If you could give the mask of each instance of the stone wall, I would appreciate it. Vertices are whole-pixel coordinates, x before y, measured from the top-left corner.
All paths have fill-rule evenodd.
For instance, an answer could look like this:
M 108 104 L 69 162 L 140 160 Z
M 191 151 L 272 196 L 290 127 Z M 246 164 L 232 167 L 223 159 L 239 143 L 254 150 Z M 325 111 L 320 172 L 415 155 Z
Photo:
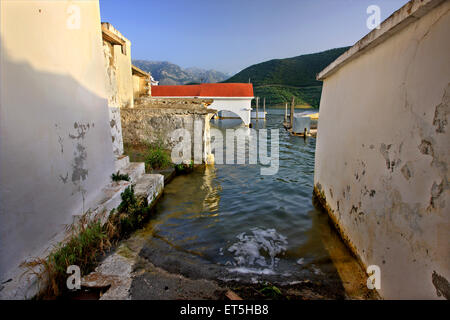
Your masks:
M 402 30 L 388 33 L 377 45 L 361 42 L 357 48 L 368 48 L 337 70 L 325 76 L 320 109 L 315 165 L 315 192 L 321 198 L 344 238 L 365 266 L 378 265 L 381 272 L 381 296 L 385 298 L 449 298 L 450 260 L 450 194 L 448 170 L 450 155 L 450 129 L 448 122 L 450 95 L 450 74 L 448 30 L 450 30 L 450 1 L 411 1 L 375 34 L 402 20 L 408 23 Z M 441 3 L 431 10 L 430 5 Z M 366 37 L 369 43 L 374 35 Z
M 121 116 L 123 140 L 125 144 L 136 144 L 149 143 L 161 141 L 171 150 L 179 141 L 173 138 L 172 133 L 177 129 L 184 128 L 189 132 L 192 143 L 191 151 L 194 155 L 194 137 L 201 135 L 201 146 L 202 144 L 201 158 L 196 160 L 196 162 L 210 162 L 211 156 L 209 132 L 210 127 L 209 122 L 215 112 L 215 110 L 205 108 L 213 101 L 201 99 L 169 99 L 148 98 L 140 100 L 139 104 L 134 108 L 125 108 L 121 109 Z M 195 130 L 200 127 L 200 131 Z

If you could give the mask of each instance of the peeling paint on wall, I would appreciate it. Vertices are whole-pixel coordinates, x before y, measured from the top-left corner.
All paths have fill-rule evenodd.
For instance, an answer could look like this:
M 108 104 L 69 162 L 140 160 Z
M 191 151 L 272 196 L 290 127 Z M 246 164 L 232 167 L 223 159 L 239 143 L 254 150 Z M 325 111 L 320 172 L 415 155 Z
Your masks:
M 450 2 L 444 1 L 438 6 L 400 31 L 355 58 L 325 78 L 320 109 L 322 114 L 319 121 L 314 184 L 322 198 L 327 211 L 338 226 L 341 234 L 365 266 L 373 264 L 382 266 L 382 278 L 381 295 L 386 298 L 449 298 L 445 294 L 449 279 L 448 236 L 450 229 L 448 203 L 450 196 L 448 169 L 450 157 L 448 121 L 448 107 L 450 91 L 448 55 L 450 44 L 447 40 L 450 23 Z
M 75 142 L 74 148 L 73 157 L 71 164 L 72 171 L 71 176 L 71 181 L 75 188 L 72 194 L 79 193 L 81 194 L 83 205 L 83 212 L 84 212 L 87 189 L 83 186 L 83 182 L 88 178 L 89 171 L 86 167 L 86 162 L 88 154 L 84 141 L 89 130 L 95 127 L 95 123 L 90 123 L 74 122 L 73 128 L 76 130 L 76 133 L 69 133 L 68 137 Z M 63 179 L 60 177 L 64 184 L 66 179 L 66 178 Z
M 109 109 L 109 113 L 110 123 L 109 121 L 111 132 L 111 138 L 113 145 L 113 151 L 115 156 L 117 157 L 123 154 L 123 140 L 122 136 L 121 113 L 121 108 L 111 107 Z
M 445 133 L 445 127 L 447 126 L 448 122 L 447 118 L 449 113 L 450 95 L 450 83 L 449 83 L 445 91 L 444 95 L 440 104 L 436 106 L 435 111 L 435 113 L 433 121 L 433 125 L 436 126 L 436 132 L 439 133 Z
M 450 300 L 450 285 L 448 281 L 442 276 L 436 273 L 436 271 L 433 271 L 432 278 L 432 282 L 435 288 L 436 288 L 436 292 L 437 296 L 441 297 L 442 296 L 446 298 L 448 300 Z
M 407 163 L 401 168 L 401 171 L 405 179 L 408 180 L 412 177 L 412 173 L 410 168 L 411 162 Z

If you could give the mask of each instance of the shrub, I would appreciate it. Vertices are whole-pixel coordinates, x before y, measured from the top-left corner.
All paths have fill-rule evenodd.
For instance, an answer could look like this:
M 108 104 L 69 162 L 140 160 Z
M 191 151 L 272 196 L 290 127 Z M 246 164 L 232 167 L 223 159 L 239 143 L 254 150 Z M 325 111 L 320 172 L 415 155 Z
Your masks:
M 132 185 L 127 187 L 121 195 L 122 200 L 120 204 L 117 209 L 117 212 L 113 212 L 110 219 L 112 224 L 115 226 L 118 235 L 122 237 L 127 236 L 133 231 L 142 226 L 143 223 L 148 216 L 150 209 L 146 198 L 137 198 L 134 193 L 134 188 Z
M 184 174 L 192 172 L 194 167 L 194 163 L 191 159 L 190 165 L 182 163 L 180 164 L 176 164 L 174 167 L 177 174 Z
M 161 142 L 157 142 L 155 143 L 149 144 L 149 147 L 145 160 L 146 165 L 153 169 L 164 169 L 170 167 L 172 163 L 171 158 L 169 153 L 164 147 L 163 143 Z

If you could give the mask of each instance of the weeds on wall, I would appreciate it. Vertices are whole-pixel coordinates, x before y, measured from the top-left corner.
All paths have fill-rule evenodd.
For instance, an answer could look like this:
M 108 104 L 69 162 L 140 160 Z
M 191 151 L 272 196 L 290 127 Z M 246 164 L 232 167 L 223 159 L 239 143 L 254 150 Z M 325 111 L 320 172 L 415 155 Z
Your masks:
M 164 146 L 164 144 L 160 141 L 148 144 L 148 150 L 145 158 L 145 162 L 148 167 L 152 169 L 164 169 L 168 168 L 172 166 L 171 156 Z
M 121 196 L 122 201 L 117 210 L 113 210 L 110 215 L 110 223 L 115 226 L 117 235 L 121 238 L 128 236 L 135 230 L 141 227 L 150 213 L 151 208 L 149 206 L 146 198 L 136 196 L 134 192 L 134 187 L 131 185 L 125 189 Z
M 192 172 L 194 168 L 194 163 L 191 159 L 191 162 L 188 164 L 180 163 L 182 164 L 175 164 L 174 166 L 175 170 L 178 175 L 181 174 L 186 174 Z
M 68 240 L 57 246 L 46 259 L 39 259 L 25 264 L 31 268 L 38 266 L 43 268 L 42 274 L 38 274 L 39 278 L 49 280 L 46 289 L 41 292 L 38 298 L 50 298 L 59 296 L 66 290 L 67 268 L 71 265 L 75 265 L 79 266 L 83 273 L 89 273 L 95 268 L 97 257 L 111 246 L 108 235 L 108 231 L 109 226 L 102 226 L 99 220 L 88 222 L 85 214 L 76 226 L 72 227 L 71 235 Z
M 26 263 L 26 266 L 33 270 L 36 267 L 41 267 L 42 272 L 38 274 L 41 280 L 47 281 L 47 287 L 39 293 L 38 299 L 53 299 L 67 292 L 66 281 L 68 276 L 66 272 L 69 265 L 77 265 L 80 269 L 83 276 L 93 271 L 97 263 L 99 257 L 114 244 L 118 241 L 128 236 L 135 230 L 142 226 L 146 219 L 150 214 L 151 208 L 148 203 L 146 198 L 136 197 L 133 185 L 127 187 L 121 195 L 122 200 L 119 206 L 111 211 L 108 221 L 102 225 L 98 218 L 90 222 L 87 214 L 82 217 L 77 225 L 72 227 L 71 234 L 68 239 L 56 247 L 46 259 L 39 259 Z
M 265 296 L 272 299 L 277 299 L 282 297 L 282 293 L 280 289 L 274 285 L 273 285 L 269 283 L 265 283 L 264 286 L 259 292 Z
M 175 169 L 177 174 L 184 174 L 189 173 L 193 171 L 194 165 L 193 161 L 188 164 L 176 164 L 172 163 L 171 158 L 170 152 L 165 146 L 161 139 L 156 142 L 152 143 L 140 144 L 124 144 L 124 153 L 129 156 L 131 162 L 145 162 L 146 170 L 147 173 L 150 173 L 154 170 L 162 170 L 171 168 Z
M 117 171 L 117 173 L 113 173 L 111 176 L 112 181 L 116 182 L 121 181 L 130 181 L 130 178 L 128 174 L 121 174 L 120 171 Z

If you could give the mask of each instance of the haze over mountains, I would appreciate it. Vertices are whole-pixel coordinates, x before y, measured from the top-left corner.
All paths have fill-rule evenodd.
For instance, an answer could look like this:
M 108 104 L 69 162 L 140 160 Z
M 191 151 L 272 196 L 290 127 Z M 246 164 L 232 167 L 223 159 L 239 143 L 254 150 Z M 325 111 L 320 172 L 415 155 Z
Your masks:
M 182 68 L 175 64 L 165 61 L 133 60 L 133 64 L 145 71 L 150 72 L 155 80 L 159 81 L 159 85 L 179 85 L 197 83 L 214 83 L 223 81 L 229 78 L 232 75 L 214 70 L 207 70 L 195 67 L 187 68 Z

